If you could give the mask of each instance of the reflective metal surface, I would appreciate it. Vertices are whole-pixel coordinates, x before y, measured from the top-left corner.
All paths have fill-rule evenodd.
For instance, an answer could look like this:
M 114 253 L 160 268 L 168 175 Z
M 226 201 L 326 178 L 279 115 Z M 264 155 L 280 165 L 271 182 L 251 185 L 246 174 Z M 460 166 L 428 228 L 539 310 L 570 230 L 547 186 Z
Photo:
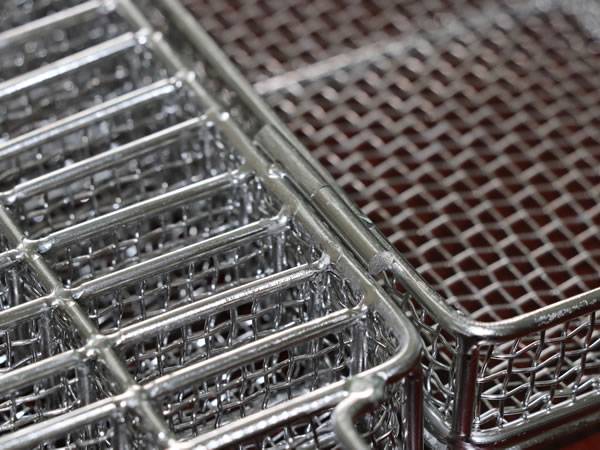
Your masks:
M 600 303 L 600 206 L 600 150 L 599 119 L 600 7 L 596 1 L 324 0 L 316 2 L 187 0 L 187 6 L 297 136 L 363 211 L 366 228 L 378 227 L 393 245 L 385 254 L 367 249 L 359 253 L 387 278 L 388 286 L 413 295 L 405 298 L 405 309 L 421 332 L 428 352 L 424 364 L 428 424 L 434 441 L 468 443 L 481 446 L 533 444 L 598 420 L 600 360 L 597 310 Z
M 423 432 L 419 337 L 392 296 L 368 273 L 368 267 L 352 242 L 372 245 L 368 229 L 343 230 L 361 219 L 337 211 L 347 206 L 324 173 L 289 136 L 183 8 L 175 2 L 9 0 L 0 9 L 0 448 L 335 448 L 422 448 Z

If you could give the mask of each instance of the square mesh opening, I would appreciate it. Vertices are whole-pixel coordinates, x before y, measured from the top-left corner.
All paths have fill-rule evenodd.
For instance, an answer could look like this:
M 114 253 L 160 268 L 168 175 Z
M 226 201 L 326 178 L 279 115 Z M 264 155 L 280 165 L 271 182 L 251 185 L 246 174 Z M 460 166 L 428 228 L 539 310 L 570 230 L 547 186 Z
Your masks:
M 186 204 L 155 215 L 145 214 L 129 224 L 123 224 L 100 231 L 91 238 L 79 240 L 63 248 L 52 249 L 46 256 L 51 262 L 54 270 L 62 280 L 66 287 L 74 287 L 84 282 L 117 270 L 125 268 L 165 253 L 223 233 L 239 227 L 263 216 L 260 210 L 262 193 L 262 187 L 256 182 L 251 180 L 248 184 L 227 186 L 205 198 L 192 199 Z
M 298 240 L 297 236 L 288 231 L 283 234 L 264 237 L 249 243 L 244 243 L 205 257 L 199 257 L 170 271 L 129 283 L 110 292 L 82 300 L 82 305 L 102 332 L 110 332 L 160 313 L 243 284 L 296 265 L 317 260 L 320 255 L 313 254 L 306 242 Z
M 4 99 L 0 103 L 0 138 L 7 139 L 27 132 L 89 107 L 164 78 L 168 75 L 165 69 L 156 61 L 151 52 L 140 45 L 130 50 L 104 58 L 82 69 L 33 87 Z
M 33 317 L 21 321 L 8 323 L 0 328 L 0 374 L 19 368 L 58 353 L 75 345 L 76 337 L 72 328 L 67 322 L 50 311 L 45 311 Z M 23 263 L 15 263 L 14 265 L 0 270 L 0 310 L 6 310 L 40 297 L 47 293 L 44 288 L 40 285 L 30 267 Z
M 127 365 L 138 383 L 146 382 L 182 367 L 218 355 L 267 336 L 271 334 L 325 315 L 348 305 L 357 303 L 355 298 L 348 298 L 348 288 L 330 271 L 313 276 L 304 282 L 270 295 L 252 298 L 234 307 L 216 309 L 207 314 L 199 315 L 191 324 L 168 331 L 162 332 L 138 342 L 121 347 L 120 352 L 126 356 Z
M 49 419 L 73 410 L 83 405 L 106 397 L 112 394 L 104 383 L 104 379 L 98 375 L 98 364 L 90 363 L 71 368 L 58 371 L 43 379 L 33 379 L 26 386 L 14 391 L 0 393 L 0 434 L 18 430 L 28 425 Z
M 77 130 L 0 160 L 0 189 L 7 190 L 18 184 L 35 178 L 116 147 L 156 132 L 202 113 L 183 89 L 176 92 L 165 97 L 153 99 Z
M 37 280 L 33 270 L 26 264 L 18 262 L 11 266 L 0 269 L 0 310 L 4 310 L 13 307 L 44 295 L 47 293 Z M 3 239 L 0 234 L 0 241 Z
M 208 377 L 177 392 L 159 399 L 166 420 L 177 437 L 182 438 L 194 436 L 226 424 L 243 417 L 339 380 L 350 375 L 353 357 L 352 341 L 359 338 L 353 331 L 354 327 L 345 327 L 320 338 L 309 340 L 230 370 Z
M 35 238 L 66 227 L 138 202 L 237 167 L 238 161 L 223 142 L 214 126 L 208 125 L 181 133 L 178 137 L 139 157 L 122 161 L 119 165 L 104 169 L 91 175 L 19 202 L 12 209 L 15 217 L 28 237 Z
M 0 63 L 0 82 L 35 69 L 69 55 L 114 37 L 129 30 L 129 26 L 117 15 L 113 13 L 106 14 L 100 13 L 74 24 L 63 26 L 55 26 L 45 29 L 43 33 L 30 38 L 25 42 L 11 45 L 2 49 L 3 57 Z
M 74 325 L 57 310 L 46 310 L 30 318 L 11 323 L 0 328 L 0 375 L 36 362 L 71 349 L 79 348 L 84 343 Z

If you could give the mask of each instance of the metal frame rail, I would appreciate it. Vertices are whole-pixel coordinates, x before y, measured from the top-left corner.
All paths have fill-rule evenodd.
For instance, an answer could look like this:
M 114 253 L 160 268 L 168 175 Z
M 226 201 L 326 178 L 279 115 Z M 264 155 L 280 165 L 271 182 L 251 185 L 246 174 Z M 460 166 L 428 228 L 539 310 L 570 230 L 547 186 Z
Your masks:
M 510 349 L 524 339 L 534 340 L 532 345 L 544 346 L 546 332 L 552 329 L 564 328 L 560 339 L 566 340 L 578 331 L 588 330 L 576 350 L 581 357 L 574 370 L 584 371 L 587 355 L 597 348 L 598 342 L 593 331 L 597 324 L 596 313 L 600 307 L 600 289 L 595 289 L 544 307 L 536 311 L 493 323 L 473 320 L 448 305 L 385 239 L 345 198 L 330 176 L 315 162 L 301 143 L 261 99 L 206 32 L 199 27 L 195 18 L 179 4 L 161 0 L 159 4 L 171 24 L 176 24 L 191 44 L 195 56 L 216 69 L 217 74 L 246 108 L 246 114 L 256 115 L 265 126 L 257 138 L 280 143 L 268 146 L 271 155 L 285 170 L 294 171 L 300 166 L 304 172 L 295 178 L 300 190 L 321 210 L 332 228 L 348 239 L 349 247 L 358 259 L 371 268 L 371 274 L 383 278 L 388 288 L 396 291 L 403 298 L 405 311 L 430 342 L 443 335 L 454 351 L 453 359 L 445 364 L 450 377 L 448 388 L 454 393 L 450 396 L 447 416 L 442 415 L 430 398 L 427 385 L 425 391 L 425 413 L 428 443 L 433 446 L 482 447 L 505 445 L 531 446 L 600 422 L 600 397 L 597 390 L 578 395 L 576 385 L 571 400 L 553 406 L 551 394 L 534 399 L 548 403 L 546 408 L 503 427 L 487 431 L 478 431 L 474 422 L 476 408 L 481 400 L 477 385 L 481 378 L 481 352 L 495 345 Z M 566 2 L 566 8 L 573 8 L 579 14 L 597 15 L 598 9 L 594 2 Z M 436 363 L 434 354 L 423 361 L 427 379 Z M 550 0 L 546 2 L 536 2 L 535 8 L 548 8 L 564 2 Z M 598 377 L 592 377 L 579 388 L 598 383 Z M 544 367 L 534 367 L 533 373 L 541 373 Z M 574 329 L 567 327 L 571 321 L 578 321 Z M 281 149 L 287 144 L 291 150 L 286 152 Z M 532 10 L 532 4 L 526 4 L 525 9 Z M 424 324 L 432 319 L 434 326 Z
M 99 420 L 129 411 L 140 417 L 143 429 L 159 448 L 218 448 L 233 444 L 287 422 L 327 408 L 334 408 L 334 426 L 337 439 L 348 448 L 368 448 L 352 424 L 355 417 L 382 400 L 386 384 L 405 378 L 407 434 L 404 441 L 407 448 L 422 448 L 420 349 L 417 333 L 387 294 L 365 272 L 342 241 L 363 242 L 357 253 L 363 256 L 364 244 L 371 239 L 338 213 L 346 204 L 323 205 L 332 190 L 321 184 L 322 171 L 314 172 L 305 158 L 269 124 L 252 141 L 199 82 L 159 32 L 155 32 L 140 10 L 130 0 L 92 1 L 1 34 L 0 45 L 23 40 L 50 26 L 74 21 L 97 10 L 115 11 L 138 29 L 0 84 L 0 100 L 76 71 L 103 58 L 141 46 L 150 50 L 177 75 L 105 102 L 0 144 L 0 158 L 13 156 L 155 98 L 169 96 L 179 89 L 190 89 L 206 113 L 140 139 L 19 184 L 0 194 L 0 230 L 11 247 L 0 255 L 0 267 L 6 270 L 22 263 L 32 268 L 33 276 L 49 294 L 0 312 L 1 329 L 54 310 L 68 318 L 83 341 L 82 346 L 0 374 L 0 391 L 7 393 L 51 376 L 58 370 L 82 367 L 83 362 L 102 361 L 118 395 L 82 405 L 70 411 L 0 436 L 0 448 L 28 448 Z M 178 441 L 152 403 L 156 398 L 221 371 L 361 320 L 369 309 L 384 315 L 398 343 L 397 353 L 386 363 L 254 414 L 187 441 Z M 208 122 L 215 125 L 246 162 L 242 169 L 209 178 L 35 239 L 28 239 L 6 209 L 22 199 L 147 153 Z M 284 289 L 323 271 L 330 261 L 364 293 L 363 303 L 288 329 L 160 377 L 147 384 L 136 384 L 114 347 L 141 340 L 151 334 L 182 326 L 205 313 L 233 306 L 244 300 Z M 155 213 L 243 182 L 254 175 L 285 207 L 277 216 L 263 219 L 99 277 L 72 288 L 65 288 L 44 257 L 54 248 L 130 222 L 141 214 Z M 210 255 L 258 237 L 272 235 L 285 228 L 291 219 L 298 222 L 327 254 L 321 259 L 163 313 L 110 334 L 102 334 L 81 307 L 93 297 L 131 281 L 155 274 L 203 255 Z M 342 221 L 353 236 L 338 235 L 322 223 L 322 216 L 329 215 L 338 230 Z M 213 57 L 218 70 L 231 77 L 230 66 L 218 52 Z M 162 4 L 183 16 L 179 19 L 189 28 L 190 20 L 175 1 Z M 234 73 L 232 79 L 253 104 L 256 100 Z M 273 116 L 259 101 L 257 113 L 261 120 Z M 86 383 L 86 371 L 82 369 L 79 382 Z M 319 183 L 318 190 L 313 184 L 307 193 L 306 183 Z

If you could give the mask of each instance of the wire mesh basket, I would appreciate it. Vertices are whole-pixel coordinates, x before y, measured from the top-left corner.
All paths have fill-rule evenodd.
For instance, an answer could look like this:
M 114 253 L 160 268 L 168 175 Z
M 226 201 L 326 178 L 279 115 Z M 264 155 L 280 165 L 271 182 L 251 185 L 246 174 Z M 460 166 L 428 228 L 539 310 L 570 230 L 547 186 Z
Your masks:
M 192 40 L 182 37 L 192 20 L 176 2 L 9 0 L 0 6 L 0 387 L 0 448 L 295 448 L 422 448 L 422 393 L 419 338 L 395 299 L 372 278 L 347 244 L 342 232 L 329 226 L 325 216 L 331 212 L 305 194 L 306 181 L 321 189 L 321 174 L 267 117 L 272 113 L 258 107 L 253 96 L 241 100 L 233 94 L 250 92 L 215 51 L 206 62 L 195 54 Z M 284 158 L 296 158 L 293 168 Z
M 352 244 L 397 293 L 424 340 L 426 416 L 432 444 L 466 442 L 476 446 L 531 445 L 598 422 L 600 367 L 598 322 L 600 251 L 600 171 L 599 101 L 600 9 L 596 1 L 408 1 L 228 2 L 189 0 L 185 3 L 298 137 L 364 212 L 363 228 L 375 224 L 395 247 L 367 245 L 359 239 Z

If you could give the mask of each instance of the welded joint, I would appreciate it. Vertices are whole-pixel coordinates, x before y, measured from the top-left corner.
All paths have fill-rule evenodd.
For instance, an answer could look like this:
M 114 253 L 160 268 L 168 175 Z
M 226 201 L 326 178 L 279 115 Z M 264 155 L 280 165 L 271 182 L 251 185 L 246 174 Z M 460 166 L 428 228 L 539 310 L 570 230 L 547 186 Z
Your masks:
M 50 250 L 51 246 L 47 239 L 42 238 L 40 239 L 31 239 L 24 237 L 20 242 L 15 248 L 23 257 L 28 254 L 28 257 L 34 257 L 38 254 L 43 254 Z
M 471 435 L 475 411 L 478 369 L 479 345 L 476 339 L 462 337 L 464 338 L 459 339 L 457 352 L 455 356 L 455 365 L 456 369 L 453 376 L 454 386 L 453 415 L 452 413 L 451 433 L 453 437 L 463 440 Z
M 282 231 L 286 229 L 290 225 L 293 215 L 290 210 L 288 206 L 284 205 L 275 215 L 271 217 L 271 221 L 270 230 L 277 231 Z
M 234 140 L 233 145 L 245 154 L 251 150 L 259 149 L 263 151 L 254 158 L 252 163 L 246 163 L 254 169 L 256 174 L 266 186 L 289 198 L 288 205 L 288 214 L 291 221 L 299 216 L 299 221 L 306 224 L 308 222 L 321 230 L 324 224 L 316 222 L 313 211 L 309 210 L 299 190 L 300 186 L 296 186 L 291 180 L 287 172 L 278 161 L 274 160 L 268 149 L 264 149 L 260 139 L 250 142 L 231 117 L 229 113 L 222 112 L 217 108 L 210 108 L 205 114 L 208 121 L 214 120 L 216 125 L 229 137 Z M 345 252 L 341 245 L 334 240 L 328 240 L 327 245 L 331 264 L 336 264 L 346 258 Z M 269 128 L 265 128 L 265 132 L 270 137 Z M 316 188 L 313 194 L 317 195 L 320 189 Z
M 106 350 L 112 349 L 114 343 L 114 339 L 109 336 L 98 333 L 94 333 L 86 337 L 85 344 L 80 350 L 85 354 L 87 358 L 92 359 L 98 359 L 102 352 Z
M 124 400 L 125 402 L 125 406 L 133 410 L 139 407 L 140 403 L 150 401 L 151 397 L 147 389 L 145 389 L 142 385 L 136 384 L 132 384 L 124 393 L 126 396 Z
M 134 40 L 137 45 L 141 46 L 150 50 L 152 49 L 152 45 L 151 38 L 153 32 L 151 29 L 143 28 L 139 28 L 134 34 Z
M 316 260 L 310 263 L 310 268 L 318 272 L 323 272 L 330 267 L 331 264 L 331 260 L 330 256 L 326 253 L 322 253 L 322 255 Z
M 376 375 L 372 375 L 368 377 L 355 377 L 347 380 L 345 387 L 348 393 L 347 397 L 338 404 L 334 410 L 333 417 L 334 432 L 342 447 L 349 450 L 366 450 L 371 448 L 364 440 L 357 431 L 354 425 L 354 419 L 359 415 L 370 407 L 382 400 L 385 396 L 385 380 L 381 377 Z
M 117 411 L 116 414 L 122 414 L 129 411 L 130 412 L 135 413 L 141 409 L 150 405 L 151 399 L 143 386 L 137 384 L 133 384 L 122 393 L 114 397 L 112 402 Z M 159 448 L 176 450 L 180 447 L 178 441 L 171 435 L 162 431 L 158 431 L 152 435 L 157 440 L 153 443 Z
M 382 251 L 374 255 L 368 263 L 368 270 L 371 275 L 375 277 L 379 275 L 383 272 L 389 269 L 393 264 L 395 260 L 394 255 L 390 252 L 386 251 Z
M 232 170 L 228 172 L 231 177 L 231 186 L 238 186 L 246 184 L 254 178 L 255 174 L 251 167 L 245 163 L 240 165 L 237 169 Z

